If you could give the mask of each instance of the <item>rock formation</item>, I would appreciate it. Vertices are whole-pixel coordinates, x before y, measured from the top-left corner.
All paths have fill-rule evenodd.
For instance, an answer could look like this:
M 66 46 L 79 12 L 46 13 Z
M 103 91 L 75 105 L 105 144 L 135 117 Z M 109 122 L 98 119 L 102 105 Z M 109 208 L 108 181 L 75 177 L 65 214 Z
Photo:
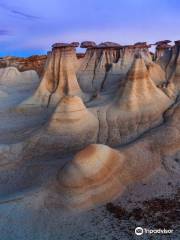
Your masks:
M 157 63 L 165 70 L 169 62 L 171 55 L 171 50 L 172 46 L 168 44 L 168 43 L 172 42 L 169 40 L 163 40 L 165 41 L 160 41 L 155 43 L 156 45 L 156 51 L 155 58 Z
M 70 149 L 72 150 L 81 149 L 89 144 L 97 141 L 98 130 L 99 124 L 98 120 L 85 106 L 83 102 L 80 97 L 74 96 L 64 96 L 61 100 L 52 116 L 46 125 L 38 132 L 33 137 L 28 140 L 28 143 L 27 152 L 32 152 L 32 150 L 38 147 L 38 151 L 37 151 L 39 155 L 44 154 L 44 152 L 49 153 L 57 152 L 62 153 L 66 152 Z
M 47 55 L 34 55 L 27 58 L 13 57 L 5 57 L 0 59 L 0 68 L 10 67 L 14 67 L 18 69 L 21 73 L 22 72 L 29 70 L 35 70 L 38 74 L 40 78 L 43 74 L 45 63 L 47 59 Z
M 102 87 L 102 90 L 107 91 L 111 90 L 115 90 L 120 87 L 127 76 L 128 71 L 131 67 L 135 57 L 137 56 L 141 56 L 144 60 L 146 64 L 148 67 L 149 73 L 152 79 L 155 83 L 157 85 L 165 81 L 165 74 L 163 70 L 162 70 L 160 66 L 152 61 L 152 57 L 148 49 L 151 45 L 147 45 L 145 42 L 141 43 L 140 42 L 133 45 L 124 46 L 121 50 L 120 58 L 119 59 L 116 63 L 112 63 L 111 67 L 108 72 L 106 78 Z
M 71 209 L 76 208 L 80 208 L 80 209 L 94 206 L 98 203 L 102 203 L 101 204 L 110 200 L 114 197 L 118 195 L 125 189 L 124 182 L 121 182 L 121 178 L 116 177 L 121 174 L 120 173 L 124 171 L 124 161 L 119 152 L 107 146 L 103 145 L 90 145 L 80 152 L 75 155 L 74 159 L 61 170 L 58 177 L 58 190 L 61 194 L 60 201 L 62 201 L 63 205 Z
M 126 81 L 123 87 L 121 88 L 118 96 L 114 103 L 109 107 L 106 114 L 108 127 L 109 127 L 107 144 L 111 146 L 120 143 L 125 143 L 131 140 L 138 135 L 142 133 L 146 130 L 153 127 L 158 124 L 162 121 L 162 115 L 167 108 L 173 103 L 161 90 L 157 88 L 155 84 L 150 77 L 148 70 L 143 59 L 139 57 L 135 59 L 133 64 L 128 74 Z
M 119 44 L 108 42 L 102 43 L 96 46 L 94 42 L 83 42 L 80 46 L 84 48 L 87 47 L 87 50 L 85 56 L 82 60 L 77 73 L 79 83 L 82 89 L 86 92 L 93 92 L 100 91 L 101 89 L 107 73 L 110 68 L 112 63 L 117 61 L 120 55 L 120 51 L 121 47 Z
M 173 99 L 176 99 L 180 90 L 180 41 L 175 41 L 175 45 L 169 50 L 170 52 L 170 57 L 165 69 L 166 75 L 166 87 L 164 90 L 167 95 Z M 165 52 L 164 54 L 162 57 L 166 56 L 165 55 Z
M 33 82 L 31 81 L 38 82 L 39 82 L 39 78 L 37 74 L 34 70 L 32 70 L 21 72 L 16 68 L 14 67 L 8 67 L 4 68 L 1 68 L 0 71 L 0 84 L 2 85 L 11 86 L 15 85 L 14 86 L 22 83 L 26 83 L 27 84 Z
M 57 195 L 59 205 L 69 208 L 87 208 L 110 201 L 122 194 L 129 184 L 133 185 L 139 181 L 154 174 L 158 167 L 170 168 L 178 174 L 180 168 L 178 161 L 180 152 L 179 123 L 180 112 L 179 103 L 180 77 L 180 42 L 176 41 L 175 46 L 170 47 L 168 41 L 158 42 L 154 60 L 149 51 L 150 46 L 145 42 L 138 42 L 133 45 L 123 46 L 117 43 L 105 42 L 98 44 L 87 41 L 80 46 L 87 49 L 85 55 L 78 58 L 74 49 L 80 45 L 76 42 L 68 43 L 57 43 L 52 46 L 52 51 L 48 53 L 47 59 L 41 81 L 33 95 L 31 93 L 39 82 L 38 74 L 33 70 L 20 72 L 18 69 L 25 65 L 17 64 L 17 68 L 12 67 L 0 68 L 0 117 L 1 121 L 0 134 L 0 167 L 3 173 L 0 179 L 0 190 L 12 193 L 7 186 L 20 184 L 24 190 L 27 186 L 22 180 L 27 179 L 28 187 L 33 184 L 28 176 L 32 176 L 36 174 L 28 175 L 29 165 L 39 165 L 37 173 L 41 176 L 41 167 L 43 167 L 47 179 L 43 186 L 42 200 L 48 191 L 49 196 Z M 34 69 L 35 61 L 27 66 Z M 29 83 L 37 82 L 31 90 Z M 58 168 L 63 167 L 56 176 Z M 22 175 L 18 173 L 24 168 Z
M 178 171 L 180 168 L 174 159 L 179 151 L 180 141 L 180 127 L 178 123 L 180 119 L 180 108 L 179 105 L 174 108 L 172 118 L 166 118 L 165 124 L 151 131 L 142 138 L 131 144 L 118 150 L 112 149 L 107 146 L 101 145 L 91 145 L 75 155 L 72 161 L 66 164 L 59 173 L 57 183 L 57 190 L 60 194 L 59 200 L 62 202 L 63 206 L 71 210 L 78 209 L 85 209 L 92 208 L 99 204 L 109 202 L 121 195 L 129 184 L 134 184 L 148 178 L 153 175 L 156 169 L 164 165 L 174 171 Z
M 75 70 L 77 65 L 77 60 L 75 50 L 77 43 L 65 44 L 67 43 L 57 43 L 52 46 L 52 52 L 49 52 L 48 57 L 45 68 L 44 74 L 42 78 L 41 82 L 36 92 L 31 98 L 26 101 L 22 103 L 22 106 L 27 105 L 55 106 L 59 103 L 63 96 L 70 95 L 76 95 L 84 98 L 84 95 L 81 90 L 77 81 Z

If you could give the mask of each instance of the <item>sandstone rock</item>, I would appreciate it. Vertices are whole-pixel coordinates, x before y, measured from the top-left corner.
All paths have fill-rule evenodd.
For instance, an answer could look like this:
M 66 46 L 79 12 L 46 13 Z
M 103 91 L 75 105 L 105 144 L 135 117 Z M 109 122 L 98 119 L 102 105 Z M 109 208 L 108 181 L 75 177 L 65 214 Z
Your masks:
M 21 72 L 23 72 L 29 70 L 35 70 L 38 74 L 40 78 L 43 74 L 45 63 L 47 59 L 47 56 L 45 55 L 34 55 L 27 58 L 13 57 L 5 57 L 0 59 L 0 68 L 11 67 L 15 67 Z
M 162 115 L 167 108 L 173 103 L 160 89 L 158 89 L 150 77 L 147 68 L 143 59 L 141 58 L 136 58 L 128 74 L 126 81 L 123 86 L 120 90 L 119 95 L 114 103 L 108 108 L 106 116 L 107 116 L 107 121 L 109 128 L 107 142 L 107 144 L 113 146 L 119 143 L 120 144 L 128 142 L 134 138 L 141 134 L 145 131 L 159 124 L 162 120 Z
M 83 58 L 77 73 L 78 79 L 78 81 L 82 89 L 86 92 L 93 92 L 100 91 L 104 82 L 106 78 L 107 73 L 111 67 L 112 62 L 117 62 L 118 59 L 120 55 L 120 49 L 112 49 L 108 47 L 104 47 L 100 48 L 96 47 L 98 48 L 88 48 L 86 52 L 85 57 Z
M 163 41 L 158 41 L 154 44 L 157 45 L 167 44 L 171 42 L 171 40 L 161 40 Z
M 117 176 L 123 169 L 124 160 L 121 156 L 116 150 L 112 149 L 107 146 L 103 145 L 89 145 L 89 146 L 77 154 L 72 161 L 63 168 L 60 172 L 58 178 L 58 190 L 61 194 L 60 200 L 63 204 L 71 209 L 74 208 L 86 208 L 90 206 L 92 207 L 99 203 L 103 203 L 109 200 L 118 195 L 124 190 L 124 186 L 120 179 L 118 180 Z
M 39 82 L 39 78 L 37 74 L 34 70 L 32 70 L 21 72 L 16 68 L 14 67 L 7 67 L 5 68 L 1 68 L 0 71 L 0 84 L 8 86 L 14 86 L 19 84 L 26 83 L 28 86 L 28 83 L 32 83 L 33 82 L 37 83 Z
M 42 155 L 46 152 L 47 154 L 54 153 L 61 153 L 68 152 L 70 148 L 72 151 L 81 149 L 89 144 L 97 141 L 97 137 L 99 124 L 98 120 L 85 106 L 80 98 L 76 96 L 66 96 L 63 97 L 52 116 L 46 125 L 36 134 L 28 140 L 28 146 L 26 152 L 26 156 L 30 152 L 34 151 L 36 155 L 35 149 L 38 147 L 37 155 Z
M 157 80 L 153 73 L 156 68 L 160 68 L 157 65 L 152 62 L 152 58 L 146 45 L 144 47 L 144 43 L 136 43 L 135 45 L 129 46 L 124 46 L 120 53 L 120 57 L 118 61 L 114 63 L 112 63 L 112 66 L 108 72 L 104 81 L 102 88 L 105 91 L 112 89 L 116 89 L 120 87 L 127 76 L 127 72 L 128 72 L 136 56 L 141 56 L 145 61 L 147 65 L 152 66 L 150 70 L 149 66 L 150 75 L 152 72 L 153 78 L 154 81 L 159 84 L 159 82 L 164 81 L 164 77 L 162 72 L 161 71 L 159 78 L 157 75 Z M 160 81 L 159 79 L 160 76 Z
M 180 91 L 180 46 L 179 41 L 176 41 L 174 46 L 171 51 L 171 57 L 166 69 L 167 85 L 168 85 L 166 91 L 167 94 L 174 99 L 177 97 Z
M 75 155 L 75 157 L 60 170 L 57 181 L 57 190 L 60 194 L 59 200 L 64 207 L 70 210 L 78 210 L 93 208 L 98 205 L 113 201 L 117 197 L 121 196 L 129 184 L 134 185 L 138 182 L 140 182 L 153 176 L 156 169 L 162 167 L 162 165 L 166 164 L 166 157 L 171 158 L 171 162 L 166 166 L 174 171 L 179 169 L 177 165 L 173 165 L 176 160 L 172 160 L 179 150 L 180 142 L 180 127 L 178 123 L 180 119 L 180 108 L 179 104 L 174 110 L 172 118 L 166 120 L 165 124 L 151 131 L 135 142 L 129 145 L 116 150 L 103 145 L 91 145 Z M 171 168 L 174 166 L 175 169 Z
M 52 46 L 52 52 L 49 53 L 47 61 L 45 68 L 45 71 L 40 84 L 36 92 L 31 98 L 26 101 L 21 104 L 23 105 L 29 105 L 33 106 L 37 105 L 44 106 L 56 106 L 63 96 L 68 95 L 75 95 L 85 97 L 81 90 L 77 81 L 75 69 L 76 69 L 77 63 L 76 52 L 75 54 L 74 44 L 61 43 L 57 43 Z
M 101 44 L 97 45 L 97 48 L 114 48 L 112 49 L 116 48 L 115 49 L 117 48 L 118 49 L 122 47 L 120 44 L 112 42 L 102 42 L 104 43 L 99 43 Z

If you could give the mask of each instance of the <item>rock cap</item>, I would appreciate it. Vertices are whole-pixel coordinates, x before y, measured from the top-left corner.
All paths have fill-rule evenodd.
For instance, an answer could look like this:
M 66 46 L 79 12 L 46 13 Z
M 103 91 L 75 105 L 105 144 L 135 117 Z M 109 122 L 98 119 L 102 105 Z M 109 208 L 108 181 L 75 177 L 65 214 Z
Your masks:
M 98 46 L 97 44 L 97 48 L 119 48 L 123 47 L 119 44 L 114 42 L 104 42 L 100 43 Z
M 83 41 L 80 46 L 82 48 L 95 48 L 97 46 L 95 42 L 91 41 Z
M 77 42 L 74 42 L 70 43 L 56 43 L 52 45 L 52 48 L 60 48 L 73 47 L 78 47 L 79 45 L 79 43 Z

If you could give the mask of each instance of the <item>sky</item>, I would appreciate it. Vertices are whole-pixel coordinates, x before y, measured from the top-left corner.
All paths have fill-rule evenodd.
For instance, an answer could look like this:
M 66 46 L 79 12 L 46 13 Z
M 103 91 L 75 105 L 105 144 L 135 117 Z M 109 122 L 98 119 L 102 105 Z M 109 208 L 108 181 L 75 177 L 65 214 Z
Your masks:
M 140 41 L 146 41 L 150 43 L 165 39 L 176 40 L 180 39 L 180 0 L 0 0 L 0 56 L 29 56 L 35 54 L 44 54 L 50 49 L 52 44 L 56 42 L 66 42 L 91 40 L 99 43 L 105 41 L 110 41 L 117 42 L 121 44 L 131 44 Z

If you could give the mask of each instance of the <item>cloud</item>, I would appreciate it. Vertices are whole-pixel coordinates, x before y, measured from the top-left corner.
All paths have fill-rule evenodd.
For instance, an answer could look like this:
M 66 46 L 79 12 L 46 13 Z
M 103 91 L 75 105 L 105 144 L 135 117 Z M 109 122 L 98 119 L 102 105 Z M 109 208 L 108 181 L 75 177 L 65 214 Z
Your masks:
M 14 15 L 16 15 L 27 19 L 30 20 L 40 19 L 40 17 L 36 16 L 20 11 L 19 10 L 9 6 L 3 3 L 0 3 L 0 8 L 4 9 L 4 10 L 8 11 Z
M 0 36 L 4 36 L 9 35 L 9 31 L 4 29 L 0 29 Z
M 40 19 L 40 17 L 27 14 L 17 10 L 11 10 L 11 13 L 24 17 L 30 19 Z

